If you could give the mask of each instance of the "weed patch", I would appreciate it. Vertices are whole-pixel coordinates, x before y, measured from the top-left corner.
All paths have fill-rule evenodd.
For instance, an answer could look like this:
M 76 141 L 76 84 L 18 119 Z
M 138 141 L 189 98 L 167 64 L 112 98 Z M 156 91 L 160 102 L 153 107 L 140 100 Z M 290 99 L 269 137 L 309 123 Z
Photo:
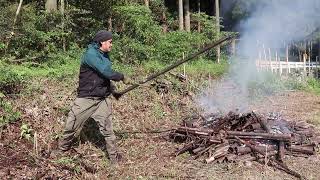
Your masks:
M 4 99 L 4 95 L 0 93 L 0 127 L 2 127 L 9 123 L 15 122 L 16 121 L 20 118 L 21 114 L 19 111 L 15 111 L 11 103 L 7 101 Z
M 5 94 L 10 94 L 17 93 L 23 88 L 24 82 L 24 77 L 21 75 L 17 73 L 10 67 L 3 65 L 5 64 L 0 64 L 0 92 L 2 92 Z

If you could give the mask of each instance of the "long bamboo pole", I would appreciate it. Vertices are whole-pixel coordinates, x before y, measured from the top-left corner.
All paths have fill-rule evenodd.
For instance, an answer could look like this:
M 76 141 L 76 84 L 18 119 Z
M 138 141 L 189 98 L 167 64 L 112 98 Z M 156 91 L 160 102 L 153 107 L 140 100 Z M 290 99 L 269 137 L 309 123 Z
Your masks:
M 184 63 L 189 61 L 200 55 L 209 50 L 233 38 L 237 36 L 238 35 L 231 35 L 226 37 L 225 37 L 203 48 L 197 52 L 183 59 L 181 59 L 175 63 L 171 65 L 156 73 L 152 74 L 149 76 L 144 80 L 132 85 L 126 89 L 122 91 L 118 92 L 114 92 L 113 95 L 116 99 L 120 98 L 123 94 L 127 93 L 132 90 L 135 89 L 141 85 L 146 83 L 151 80 L 173 69 Z

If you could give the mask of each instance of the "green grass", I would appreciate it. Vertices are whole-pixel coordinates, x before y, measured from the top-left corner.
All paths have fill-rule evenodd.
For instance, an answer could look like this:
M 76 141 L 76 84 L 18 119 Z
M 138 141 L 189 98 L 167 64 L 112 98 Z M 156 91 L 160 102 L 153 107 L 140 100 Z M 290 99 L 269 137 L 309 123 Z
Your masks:
M 16 121 L 21 117 L 21 113 L 20 112 L 15 110 L 13 106 L 10 102 L 5 100 L 2 96 L 3 96 L 3 93 L 1 96 L 1 91 L 0 94 L 0 127 L 7 125 L 9 123 Z
M 223 60 L 219 63 L 216 63 L 216 62 L 203 59 L 197 59 L 186 64 L 185 67 L 186 73 L 187 75 L 196 77 L 200 75 L 209 75 L 212 77 L 218 77 L 224 74 L 226 71 L 228 67 L 228 66 L 227 62 Z M 183 65 L 177 69 L 181 72 L 185 71 Z
M 320 95 L 320 81 L 317 79 L 313 78 L 309 78 L 308 80 L 307 78 L 307 82 L 305 88 L 306 90 L 314 93 Z
M 307 122 L 314 125 L 319 127 L 320 125 L 320 112 L 316 112 L 318 113 L 314 114 L 314 116 L 310 119 L 307 120 Z

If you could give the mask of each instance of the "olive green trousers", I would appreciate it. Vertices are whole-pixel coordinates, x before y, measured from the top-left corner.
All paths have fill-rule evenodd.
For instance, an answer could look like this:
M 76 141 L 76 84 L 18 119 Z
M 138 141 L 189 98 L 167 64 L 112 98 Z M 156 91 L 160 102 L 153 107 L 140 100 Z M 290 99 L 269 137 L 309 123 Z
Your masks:
M 70 149 L 75 138 L 79 136 L 82 129 L 86 121 L 90 118 L 94 119 L 97 123 L 99 127 L 100 132 L 105 137 L 107 151 L 110 157 L 118 152 L 115 145 L 115 140 L 116 138 L 113 131 L 112 122 L 112 112 L 110 100 L 106 98 L 97 98 L 93 97 L 91 98 L 76 98 L 69 113 L 66 121 L 65 128 L 63 133 L 63 137 L 60 143 L 60 150 L 66 150 Z

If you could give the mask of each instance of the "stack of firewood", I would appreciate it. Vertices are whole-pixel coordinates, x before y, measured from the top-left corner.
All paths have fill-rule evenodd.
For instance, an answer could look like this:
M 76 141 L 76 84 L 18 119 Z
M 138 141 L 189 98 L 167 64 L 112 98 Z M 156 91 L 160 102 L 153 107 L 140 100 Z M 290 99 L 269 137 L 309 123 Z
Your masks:
M 183 121 L 183 125 L 173 130 L 170 134 L 170 138 L 176 142 L 181 142 L 185 143 L 183 147 L 177 150 L 174 154 L 177 156 L 183 153 L 188 152 L 192 154 L 194 159 L 200 158 L 204 158 L 206 163 L 236 162 L 253 161 L 264 162 L 279 168 L 297 177 L 301 177 L 299 174 L 291 170 L 284 164 L 284 155 L 302 156 L 307 157 L 316 153 L 316 147 L 320 142 L 320 138 L 313 126 L 303 122 L 286 121 L 279 116 L 274 114 L 270 114 L 265 116 L 252 112 L 244 114 L 231 112 L 224 116 L 211 115 L 205 116 L 194 116 Z

